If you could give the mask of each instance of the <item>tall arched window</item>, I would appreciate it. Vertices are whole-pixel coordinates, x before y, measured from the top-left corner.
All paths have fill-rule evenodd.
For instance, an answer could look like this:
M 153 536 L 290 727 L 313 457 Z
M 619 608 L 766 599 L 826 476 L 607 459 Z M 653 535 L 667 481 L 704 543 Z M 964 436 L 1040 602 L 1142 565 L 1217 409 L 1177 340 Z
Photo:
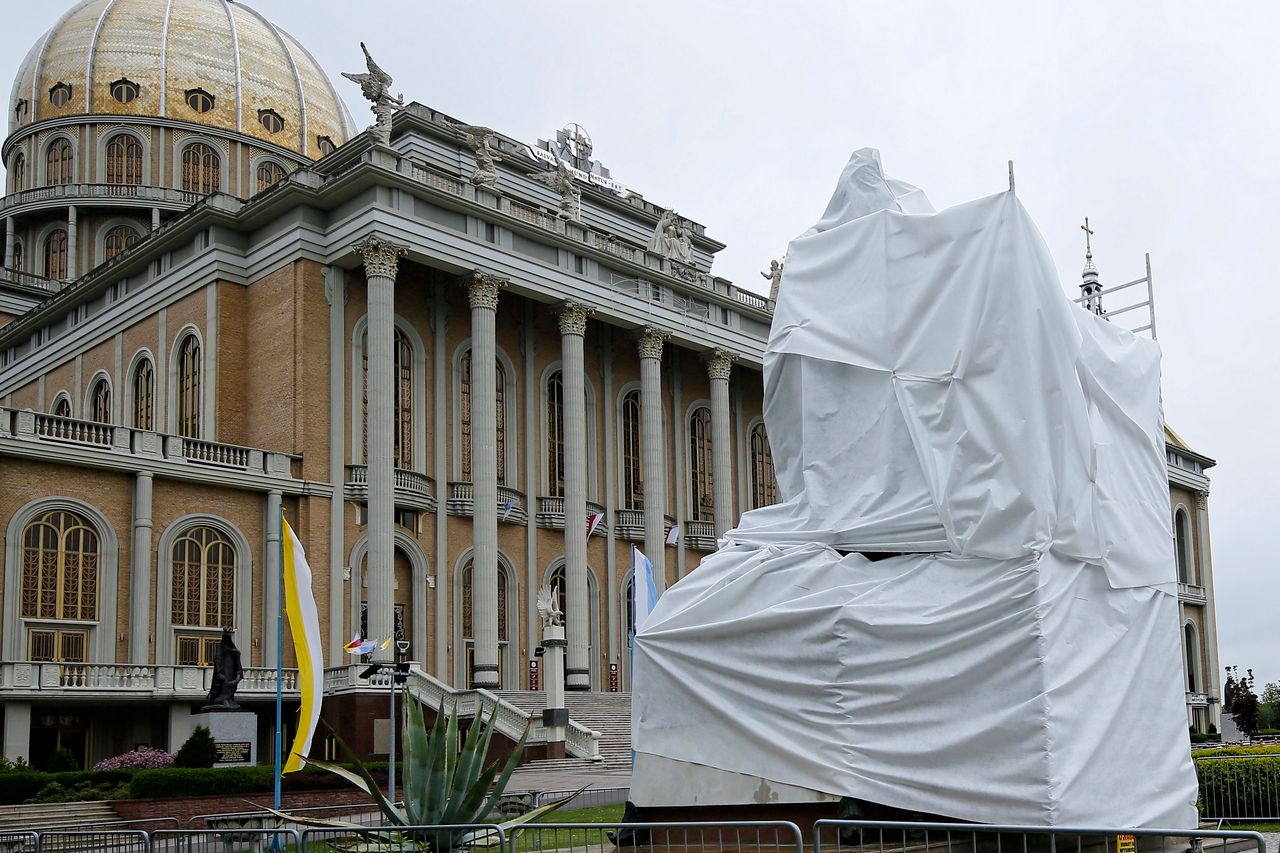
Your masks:
M 69 397 L 64 394 L 58 397 L 55 401 L 52 413 L 55 417 L 68 418 L 72 417 L 72 409 Z
M 68 235 L 65 229 L 57 229 L 49 233 L 45 241 L 44 264 L 44 276 L 51 279 L 64 279 L 68 277 Z
M 1201 692 L 1200 683 L 1199 643 L 1196 629 L 1193 624 L 1187 622 L 1184 626 L 1184 645 L 1187 691 L 1194 693 Z
M 752 428 L 750 436 L 751 491 L 751 505 L 753 509 L 777 503 L 778 497 L 776 479 L 770 447 L 764 423 L 758 423 Z
M 547 487 L 549 496 L 563 497 L 565 485 L 565 438 L 563 371 L 557 370 L 548 378 L 546 391 L 547 433 Z
M 407 469 L 413 468 L 413 372 L 414 350 L 408 335 L 398 327 L 394 329 L 393 350 L 393 392 L 395 396 L 393 431 L 393 458 L 395 467 Z M 366 332 L 363 348 L 363 383 L 362 406 L 364 429 L 363 455 L 367 463 L 368 454 L 368 339 Z
M 121 224 L 113 227 L 106 234 L 104 240 L 104 261 L 110 260 L 139 241 L 140 235 L 134 228 L 128 225 Z
M 133 404 L 132 409 L 132 426 L 137 429 L 146 430 L 153 430 L 154 393 L 154 369 L 150 358 L 142 358 L 136 364 L 132 381 Z
M 74 182 L 74 152 L 70 140 L 60 137 L 52 142 L 46 150 L 46 185 L 51 186 L 69 184 Z
M 1191 548 L 1191 541 L 1189 520 L 1186 512 L 1180 506 L 1175 512 L 1174 525 L 1176 558 L 1179 582 L 1185 584 L 1195 584 L 1194 560 Z
M 711 424 L 711 413 L 709 407 L 700 406 L 691 413 L 689 423 L 690 494 L 692 503 L 692 520 L 714 521 L 713 478 Z
M 471 458 L 472 442 L 471 413 L 472 409 L 471 380 L 472 352 L 469 348 L 462 358 L 460 370 L 461 453 L 462 480 L 469 483 L 472 479 L 472 467 Z M 505 433 L 506 419 L 505 393 L 506 389 L 505 372 L 501 361 L 496 361 L 495 390 L 496 444 L 497 481 L 501 484 L 506 482 L 506 437 Z
M 475 635 L 473 583 L 473 561 L 469 560 L 461 572 L 460 592 L 461 596 L 461 630 L 463 642 L 466 649 L 466 676 L 468 687 L 473 686 L 474 641 Z M 499 564 L 497 576 L 497 627 L 499 647 L 499 684 L 503 683 L 503 663 L 509 638 L 508 621 L 508 580 L 506 570 Z
M 90 397 L 90 419 L 98 423 L 108 424 L 112 422 L 111 411 L 111 391 L 110 384 L 106 377 L 102 375 L 93 385 Z
M 19 152 L 14 158 L 11 168 L 11 189 L 16 192 L 25 188 L 26 178 L 26 161 L 23 153 Z
M 641 437 L 641 395 L 638 389 L 627 393 L 623 398 L 621 415 L 623 508 L 631 510 L 643 510 L 642 450 Z
M 118 185 L 141 185 L 143 181 L 143 149 L 141 143 L 131 135 L 122 133 L 114 136 L 108 141 L 106 148 L 106 183 Z
M 188 335 L 180 347 L 177 364 L 177 431 L 180 436 L 199 439 L 201 422 L 201 355 L 199 342 L 195 335 Z
M 185 531 L 174 543 L 172 553 L 172 623 L 177 626 L 215 628 L 231 626 L 234 620 L 236 555 L 233 544 L 225 534 L 211 527 L 198 526 Z
M 182 150 L 182 189 L 186 191 L 207 194 L 219 191 L 221 185 L 220 178 L 220 157 L 212 146 L 202 143 L 195 143 Z
M 20 610 L 22 618 L 91 621 L 97 618 L 100 542 L 98 533 L 86 518 L 77 513 L 65 510 L 53 510 L 38 516 L 27 525 L 23 533 L 23 568 Z
M 12 269 L 20 271 L 24 269 L 23 261 L 24 257 L 23 242 L 15 240 L 12 256 Z
M 257 185 L 257 192 L 262 192 L 285 178 L 285 170 L 281 165 L 273 161 L 262 161 L 256 169 Z

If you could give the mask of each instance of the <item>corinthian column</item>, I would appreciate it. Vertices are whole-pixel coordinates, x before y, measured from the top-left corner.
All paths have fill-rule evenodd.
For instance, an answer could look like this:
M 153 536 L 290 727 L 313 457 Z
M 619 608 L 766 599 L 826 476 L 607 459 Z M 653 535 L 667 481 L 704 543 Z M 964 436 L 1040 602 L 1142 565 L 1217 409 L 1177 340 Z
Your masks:
M 584 364 L 584 340 L 587 318 L 592 310 L 568 301 L 559 316 L 559 328 L 562 338 L 562 368 L 564 403 L 565 457 L 564 513 L 565 525 L 566 591 L 565 609 L 568 638 L 568 658 L 566 668 L 566 688 L 570 690 L 590 690 L 589 614 L 586 545 L 586 420 Z
M 712 443 L 712 468 L 715 534 L 719 539 L 733 526 L 729 404 L 729 382 L 734 356 L 722 350 L 714 350 L 705 358 L 711 387 Z
M 473 537 L 474 545 L 472 577 L 474 648 L 472 679 L 474 686 L 481 688 L 500 688 L 498 632 L 497 489 L 496 368 L 496 311 L 500 289 L 506 286 L 505 280 L 477 271 L 466 278 L 471 315 L 472 348 L 470 381 L 471 467 L 473 482 Z
M 367 282 L 368 325 L 367 330 L 368 381 L 367 452 L 368 511 L 367 524 L 368 549 L 366 574 L 369 638 L 380 640 L 392 635 L 394 628 L 394 491 L 393 424 L 395 401 L 393 392 L 394 290 L 399 258 L 407 249 L 371 235 L 353 248 L 363 260 Z M 374 659 L 392 660 L 389 650 L 374 652 Z
M 641 392 L 643 459 L 643 493 L 645 541 L 645 554 L 652 561 L 655 571 L 655 583 L 659 591 L 664 590 L 666 581 L 665 562 L 666 459 L 661 388 L 661 361 L 664 343 L 669 334 L 651 327 L 645 327 L 638 337 L 637 342 L 641 365 Z

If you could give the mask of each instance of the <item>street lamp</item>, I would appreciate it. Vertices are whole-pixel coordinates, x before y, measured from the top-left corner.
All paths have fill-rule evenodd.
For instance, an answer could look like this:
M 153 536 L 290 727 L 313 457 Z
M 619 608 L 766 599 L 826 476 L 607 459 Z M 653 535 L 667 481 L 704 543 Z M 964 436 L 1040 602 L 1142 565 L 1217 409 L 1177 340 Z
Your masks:
M 397 660 L 391 668 L 390 693 L 390 731 L 388 761 L 388 799 L 393 805 L 396 801 L 395 767 L 396 763 L 396 686 L 407 682 L 407 675 L 409 666 L 406 657 L 411 644 L 406 640 L 397 640 L 396 644 L 397 652 Z M 374 662 L 358 675 L 363 679 L 370 679 L 389 665 L 384 662 Z

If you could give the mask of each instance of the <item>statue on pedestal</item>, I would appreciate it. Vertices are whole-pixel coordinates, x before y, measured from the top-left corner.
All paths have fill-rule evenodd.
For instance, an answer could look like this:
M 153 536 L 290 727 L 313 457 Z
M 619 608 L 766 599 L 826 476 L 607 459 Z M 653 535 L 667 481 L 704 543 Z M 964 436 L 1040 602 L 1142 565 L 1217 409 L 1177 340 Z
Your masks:
M 244 671 L 241 662 L 241 654 L 232 640 L 232 629 L 225 628 L 217 648 L 217 656 L 212 665 L 213 671 L 207 704 L 201 708 L 201 712 L 234 711 L 242 710 L 234 700 L 235 692 L 244 675 Z
M 668 208 L 662 213 L 647 247 L 649 251 L 661 255 L 666 258 L 688 265 L 693 263 L 691 231 L 686 222 L 672 209 Z
M 557 215 L 560 219 L 576 221 L 580 221 L 581 199 L 581 193 L 577 186 L 575 179 L 563 161 L 557 160 L 555 171 L 531 175 L 534 180 L 543 183 L 560 194 L 560 208 Z
M 494 136 L 494 131 L 488 127 L 463 125 L 453 125 L 457 130 L 463 134 L 468 145 L 472 150 L 475 161 L 475 168 L 470 179 L 472 184 L 479 186 L 496 186 L 498 177 L 495 163 L 503 159 L 501 155 L 495 153 L 490 146 Z
M 770 268 L 769 272 L 761 272 L 760 275 L 770 281 L 770 285 L 769 300 L 776 301 L 778 297 L 783 267 L 783 263 L 776 259 L 770 261 Z
M 396 109 L 404 106 L 403 96 L 397 97 L 391 95 L 390 87 L 394 79 L 375 63 L 365 45 L 362 41 L 361 46 L 366 58 L 368 73 L 362 74 L 341 73 L 344 77 L 360 84 L 363 96 L 373 104 L 371 110 L 377 118 L 372 128 L 374 140 L 383 145 L 389 144 L 391 127 L 391 118 Z
M 544 628 L 551 626 L 563 626 L 563 613 L 558 607 L 557 597 L 555 589 L 549 585 L 544 585 L 537 591 L 536 606 Z

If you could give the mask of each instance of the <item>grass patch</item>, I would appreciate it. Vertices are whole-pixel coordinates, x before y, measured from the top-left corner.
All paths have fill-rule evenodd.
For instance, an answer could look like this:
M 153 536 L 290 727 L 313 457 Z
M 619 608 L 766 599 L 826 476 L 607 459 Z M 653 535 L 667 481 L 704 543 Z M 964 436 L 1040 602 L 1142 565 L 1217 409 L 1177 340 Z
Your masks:
M 1221 829 L 1228 830 L 1253 831 L 1267 833 L 1276 833 L 1280 832 L 1280 822 L 1239 822 L 1223 821 L 1221 825 Z
M 615 824 L 621 822 L 625 804 L 618 803 L 610 805 L 596 806 L 570 810 L 561 809 L 543 817 L 542 823 L 579 823 L 602 824 Z

